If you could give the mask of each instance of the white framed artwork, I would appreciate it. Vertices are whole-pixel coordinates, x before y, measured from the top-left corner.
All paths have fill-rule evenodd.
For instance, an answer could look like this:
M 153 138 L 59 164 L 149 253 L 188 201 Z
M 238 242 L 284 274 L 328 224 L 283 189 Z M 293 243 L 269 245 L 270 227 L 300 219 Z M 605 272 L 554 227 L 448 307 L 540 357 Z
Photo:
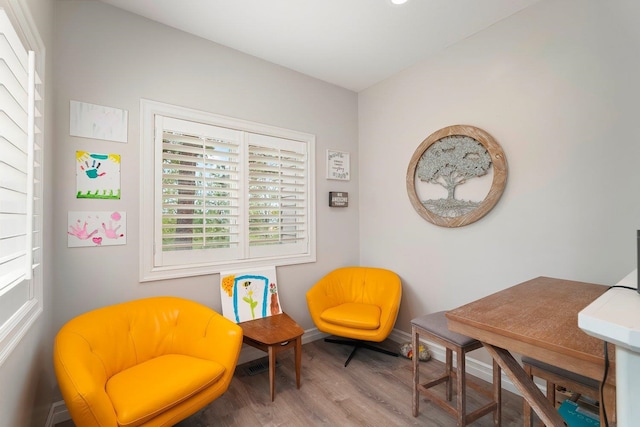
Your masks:
M 89 247 L 119 245 L 126 245 L 126 213 L 121 211 L 70 211 L 68 214 L 68 247 Z
M 121 195 L 121 186 L 120 171 L 121 158 L 119 154 L 108 154 L 92 153 L 84 151 L 76 151 L 76 181 L 77 185 L 76 198 L 91 199 L 120 199 Z
M 282 313 L 282 309 L 279 300 L 275 266 L 259 268 L 220 272 L 220 288 L 223 316 L 237 323 L 261 318 Z
M 340 180 L 350 180 L 350 153 L 332 150 L 327 150 L 327 179 Z
M 128 115 L 128 111 L 120 109 L 70 100 L 70 135 L 74 136 L 112 141 L 126 143 L 127 141 Z

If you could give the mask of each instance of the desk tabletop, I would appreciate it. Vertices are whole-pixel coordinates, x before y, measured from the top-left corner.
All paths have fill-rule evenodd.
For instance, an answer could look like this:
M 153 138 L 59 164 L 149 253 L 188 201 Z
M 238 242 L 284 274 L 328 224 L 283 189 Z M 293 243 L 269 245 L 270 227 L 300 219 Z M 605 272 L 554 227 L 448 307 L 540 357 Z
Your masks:
M 272 345 L 295 339 L 303 335 L 304 331 L 290 316 L 285 313 L 269 316 L 262 318 L 238 323 L 242 328 L 245 337 L 267 345 Z
M 602 341 L 583 332 L 578 326 L 578 313 L 584 308 L 608 290 L 608 286 L 544 277 L 538 277 L 498 292 L 450 311 L 446 314 L 450 329 L 495 346 L 507 349 L 516 353 L 529 356 L 580 374 L 596 379 L 602 379 L 604 355 L 604 345 Z M 609 359 L 614 361 L 613 346 L 609 346 Z

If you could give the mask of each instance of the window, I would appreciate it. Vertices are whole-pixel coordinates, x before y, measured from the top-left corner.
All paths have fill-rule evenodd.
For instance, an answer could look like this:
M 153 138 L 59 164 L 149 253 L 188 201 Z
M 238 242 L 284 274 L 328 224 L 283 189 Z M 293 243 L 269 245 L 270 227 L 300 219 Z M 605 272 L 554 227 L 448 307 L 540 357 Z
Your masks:
M 43 74 L 43 55 L 44 49 L 26 8 L 20 1 L 0 0 L 0 265 L 0 364 L 2 364 L 42 311 L 42 232 L 42 197 L 41 156 L 42 136 L 39 131 L 42 127 L 42 82 L 39 76 Z
M 141 281 L 214 273 L 233 268 L 291 264 L 315 261 L 314 136 L 307 134 L 150 101 L 141 100 L 142 129 L 141 224 Z

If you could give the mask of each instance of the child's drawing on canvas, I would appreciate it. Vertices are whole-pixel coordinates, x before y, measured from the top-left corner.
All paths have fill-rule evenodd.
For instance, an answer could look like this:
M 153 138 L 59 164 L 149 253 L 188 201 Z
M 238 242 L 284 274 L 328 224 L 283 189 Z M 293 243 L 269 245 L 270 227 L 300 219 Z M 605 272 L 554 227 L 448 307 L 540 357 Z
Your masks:
M 126 213 L 117 211 L 108 211 L 106 212 L 68 212 L 68 247 L 108 246 L 111 245 L 122 245 L 126 244 Z
M 128 111 L 120 109 L 77 101 L 70 100 L 70 135 L 88 138 L 92 138 L 127 143 Z
M 237 323 L 282 313 L 279 301 L 275 267 L 265 267 L 265 268 L 231 272 L 222 272 L 220 276 L 222 307 L 224 316 Z
M 119 154 L 105 154 L 91 153 L 83 151 L 76 151 L 76 164 L 77 198 L 102 199 L 120 199 L 120 164 L 121 160 Z

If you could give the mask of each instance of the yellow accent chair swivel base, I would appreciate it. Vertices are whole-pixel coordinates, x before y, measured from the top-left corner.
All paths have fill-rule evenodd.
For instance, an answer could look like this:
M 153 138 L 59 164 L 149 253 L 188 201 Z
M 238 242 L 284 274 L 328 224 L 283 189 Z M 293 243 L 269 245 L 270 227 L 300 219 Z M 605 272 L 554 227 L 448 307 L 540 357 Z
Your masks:
M 55 371 L 63 398 L 76 427 L 95 426 L 124 427 L 147 426 L 171 426 L 193 414 L 223 394 L 227 389 L 233 376 L 242 344 L 242 328 L 207 307 L 196 302 L 174 297 L 152 297 L 104 307 L 83 314 L 67 322 L 56 335 L 53 355 Z
M 390 334 L 395 324 L 402 294 L 401 281 L 397 274 L 389 270 L 371 267 L 344 267 L 332 271 L 315 284 L 306 294 L 307 302 L 311 317 L 318 329 L 322 332 L 347 339 L 348 340 L 325 338 L 327 342 L 355 346 L 344 365 L 347 366 L 359 348 L 365 348 L 397 357 L 398 354 L 371 344 L 384 341 Z

